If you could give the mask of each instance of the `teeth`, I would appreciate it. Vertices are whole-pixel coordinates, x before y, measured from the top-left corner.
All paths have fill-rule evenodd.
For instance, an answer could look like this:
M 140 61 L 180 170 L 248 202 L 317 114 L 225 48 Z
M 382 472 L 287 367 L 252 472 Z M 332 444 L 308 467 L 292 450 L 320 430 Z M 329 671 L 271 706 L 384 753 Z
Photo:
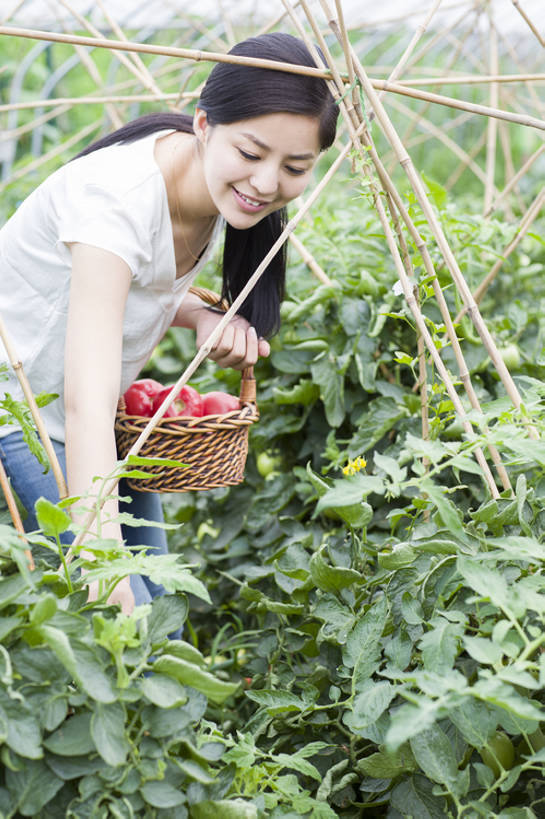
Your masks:
M 258 206 L 262 203 L 260 201 L 252 199 L 249 197 L 239 192 L 239 194 L 243 200 L 250 204 L 254 206 Z

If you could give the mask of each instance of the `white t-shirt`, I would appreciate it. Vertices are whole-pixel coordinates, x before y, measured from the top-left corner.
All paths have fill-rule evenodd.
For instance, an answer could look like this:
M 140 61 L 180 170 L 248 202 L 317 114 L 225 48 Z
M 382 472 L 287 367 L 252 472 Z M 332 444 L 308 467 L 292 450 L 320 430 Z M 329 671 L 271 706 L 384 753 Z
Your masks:
M 40 410 L 51 438 L 64 442 L 64 353 L 71 270 L 71 254 L 66 242 L 79 242 L 102 248 L 120 256 L 129 266 L 132 276 L 124 317 L 120 395 L 131 385 L 173 320 L 177 310 L 195 277 L 209 258 L 224 222 L 218 217 L 209 246 L 195 267 L 186 275 L 177 280 L 172 230 L 164 180 L 153 154 L 156 139 L 169 131 L 160 131 L 130 144 L 110 146 L 69 162 L 51 175 L 27 198 L 0 231 L 0 313 L 34 393 L 45 391 L 59 394 L 59 398 Z M 9 381 L 0 382 L 0 390 L 20 400 L 23 394 L 13 371 L 9 365 Z M 0 424 L 0 437 L 17 428 Z M 0 361 L 9 361 L 1 343 Z

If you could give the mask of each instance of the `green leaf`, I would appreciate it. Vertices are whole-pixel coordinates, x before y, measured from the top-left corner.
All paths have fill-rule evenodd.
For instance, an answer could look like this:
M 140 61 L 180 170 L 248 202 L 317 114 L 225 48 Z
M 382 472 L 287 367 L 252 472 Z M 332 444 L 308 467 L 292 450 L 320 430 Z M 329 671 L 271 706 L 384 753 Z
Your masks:
M 144 694 L 153 704 L 161 708 L 170 708 L 185 704 L 188 698 L 185 689 L 177 680 L 162 674 L 156 673 L 151 676 L 143 678 L 141 682 L 141 687 Z
M 340 512 L 341 507 L 351 506 L 355 504 L 360 504 L 370 493 L 375 492 L 381 494 L 384 492 L 384 482 L 378 476 L 359 474 L 347 478 L 336 480 L 333 487 L 327 490 L 320 498 L 316 508 L 317 512 L 321 512 L 325 509 L 330 508 L 338 509 Z M 368 514 L 365 509 L 365 514 Z
M 192 819 L 227 819 L 257 819 L 258 813 L 256 806 L 249 802 L 239 799 L 230 800 L 222 799 L 199 802 L 191 806 L 191 813 Z
M 352 689 L 355 693 L 362 684 L 375 670 L 380 652 L 382 634 L 387 621 L 388 608 L 386 598 L 383 596 L 373 605 L 368 610 L 356 623 L 347 638 L 346 645 L 343 650 L 343 662 L 349 668 L 353 667 Z
M 391 722 L 386 735 L 386 746 L 388 750 L 394 751 L 421 731 L 433 725 L 436 720 L 440 705 L 435 701 L 428 699 L 423 701 L 418 705 L 407 704 L 402 706 L 392 715 Z
M 8 769 L 5 774 L 7 787 L 12 797 L 12 808 L 17 808 L 21 816 L 37 817 L 44 806 L 53 799 L 63 784 L 63 780 L 56 776 L 48 766 L 42 760 L 34 761 L 28 759 L 19 770 L 15 771 Z
M 326 594 L 319 599 L 313 609 L 313 613 L 315 617 L 325 622 L 320 631 L 320 638 L 326 640 L 333 641 L 343 645 L 346 641 L 347 636 L 355 621 L 355 616 L 351 609 L 331 595 Z
M 96 750 L 90 731 L 91 714 L 89 711 L 71 716 L 52 734 L 44 740 L 43 744 L 50 751 L 58 755 L 71 757 L 86 755 Z
M 122 765 L 125 761 L 131 747 L 125 736 L 125 711 L 121 703 L 105 704 L 98 703 L 92 716 L 90 726 L 92 738 L 99 753 L 106 763 L 114 767 Z
M 175 807 L 182 804 L 186 801 L 185 795 L 182 791 L 165 781 L 148 781 L 140 789 L 140 793 L 146 802 L 154 807 L 164 809 Z
M 392 792 L 391 801 L 392 807 L 398 810 L 402 816 L 411 817 L 415 819 L 442 819 L 448 815 L 448 806 L 446 800 L 434 795 L 432 791 L 432 783 L 421 776 L 414 776 L 399 783 Z
M 273 392 L 275 403 L 288 405 L 295 404 L 306 406 L 313 404 L 318 398 L 320 393 L 319 386 L 309 379 L 302 379 L 291 388 L 274 387 Z
M 437 509 L 440 518 L 443 525 L 454 535 L 460 538 L 464 542 L 466 538 L 460 514 L 455 506 L 446 496 L 443 488 L 439 487 L 429 479 L 423 479 L 420 483 L 421 491 L 426 494 Z
M 392 753 L 385 750 L 372 754 L 359 760 L 356 766 L 358 770 L 366 775 L 376 779 L 391 779 L 396 778 L 404 773 L 416 771 L 417 767 L 414 757 L 409 748 L 403 747 L 396 752 Z
M 57 505 L 51 502 L 44 497 L 40 497 L 35 503 L 35 510 L 38 523 L 43 532 L 48 536 L 56 538 L 69 529 L 71 522 L 70 516 Z
M 362 581 L 360 573 L 348 568 L 330 566 L 324 559 L 323 555 L 326 553 L 326 547 L 322 547 L 319 551 L 315 552 L 310 561 L 310 571 L 313 581 L 317 587 L 325 591 L 336 591 Z
M 308 710 L 310 704 L 298 696 L 287 691 L 271 690 L 250 690 L 245 692 L 247 697 L 267 709 L 268 713 L 272 715 L 289 712 L 302 712 Z
M 152 609 L 148 619 L 148 639 L 151 644 L 157 643 L 164 639 L 171 633 L 176 631 L 182 627 L 187 617 L 189 606 L 187 598 L 178 595 L 174 596 L 163 596 L 154 599 L 152 603 Z
M 487 638 L 481 637 L 464 636 L 464 645 L 466 650 L 474 660 L 482 664 L 494 665 L 503 657 L 503 652 L 501 648 L 498 644 Z
M 63 780 L 79 779 L 87 775 L 96 773 L 106 766 L 101 758 L 90 758 L 86 756 L 74 757 L 69 757 L 52 754 L 48 754 L 45 761 L 54 773 Z
M 203 693 L 208 699 L 215 703 L 220 704 L 233 694 L 239 687 L 239 683 L 229 683 L 219 679 L 209 672 L 202 669 L 198 666 L 180 658 L 165 654 L 157 659 L 153 665 L 154 671 L 173 677 L 183 684 L 188 685 Z
M 447 190 L 439 183 L 423 172 L 422 177 L 425 183 L 429 193 L 434 203 L 439 211 L 443 211 L 447 203 L 448 197 Z
M 456 657 L 459 652 L 460 642 L 464 633 L 464 625 L 457 623 L 450 623 L 443 617 L 437 616 L 430 623 L 432 629 L 424 634 L 419 643 L 422 654 L 424 668 L 440 673 L 444 673 L 452 668 Z
M 315 766 L 302 756 L 297 753 L 293 754 L 280 753 L 274 755 L 274 761 L 286 768 L 298 771 L 300 773 L 304 776 L 309 777 L 321 782 L 322 776 Z
M 348 713 L 343 719 L 356 733 L 375 723 L 388 707 L 396 695 L 396 690 L 389 681 L 373 682 L 368 679 L 367 684 L 359 685 L 359 692 L 355 698 L 352 707 L 352 713 Z
M 368 403 L 366 412 L 357 418 L 355 423 L 357 431 L 350 443 L 349 452 L 351 457 L 365 454 L 383 438 L 401 419 L 407 415 L 407 410 L 391 398 L 382 396 Z
M 34 625 L 38 625 L 53 617 L 57 610 L 57 598 L 51 594 L 47 594 L 38 601 L 32 609 L 30 616 L 30 622 Z
M 510 606 L 510 598 L 506 578 L 499 572 L 476 561 L 465 557 L 459 556 L 457 559 L 457 566 L 458 570 L 465 581 L 476 593 L 486 599 L 489 599 L 499 607 L 502 608 Z
M 345 416 L 344 397 L 344 378 L 339 372 L 337 366 L 331 362 L 328 356 L 325 355 L 311 365 L 311 371 L 314 382 L 320 387 L 320 397 L 323 402 L 327 421 L 330 426 L 335 428 L 340 426 Z
M 471 697 L 466 697 L 461 705 L 449 709 L 448 716 L 467 742 L 475 748 L 482 748 L 497 727 L 497 718 L 487 704 Z
M 43 758 L 42 737 L 39 723 L 35 716 L 28 712 L 27 708 L 18 701 L 5 699 L 0 714 L 0 722 L 4 724 L 2 732 L 5 736 L 5 742 L 13 751 L 23 757 L 31 759 L 38 759 Z
M 431 780 L 445 785 L 451 789 L 455 786 L 458 774 L 458 766 L 451 741 L 439 726 L 436 724 L 418 733 L 410 741 L 411 750 L 418 765 Z

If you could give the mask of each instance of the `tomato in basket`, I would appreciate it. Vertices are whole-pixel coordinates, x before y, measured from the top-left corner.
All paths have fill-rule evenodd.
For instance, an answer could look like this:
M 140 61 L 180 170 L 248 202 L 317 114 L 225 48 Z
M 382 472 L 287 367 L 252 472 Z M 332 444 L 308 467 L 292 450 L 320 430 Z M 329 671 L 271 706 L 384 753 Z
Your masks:
M 222 391 L 213 391 L 202 395 L 203 416 L 217 414 L 222 415 L 240 409 L 240 402 L 239 398 Z
M 160 382 L 150 378 L 145 378 L 136 381 L 126 390 L 123 397 L 125 402 L 126 412 L 129 415 L 149 417 L 153 416 L 152 403 L 154 395 L 164 388 Z
M 169 418 L 184 416 L 201 417 L 203 414 L 203 399 L 197 390 L 189 385 L 185 385 L 179 391 L 176 397 L 162 417 Z M 153 415 L 172 390 L 172 387 L 167 387 L 160 390 L 153 398 L 152 405 Z

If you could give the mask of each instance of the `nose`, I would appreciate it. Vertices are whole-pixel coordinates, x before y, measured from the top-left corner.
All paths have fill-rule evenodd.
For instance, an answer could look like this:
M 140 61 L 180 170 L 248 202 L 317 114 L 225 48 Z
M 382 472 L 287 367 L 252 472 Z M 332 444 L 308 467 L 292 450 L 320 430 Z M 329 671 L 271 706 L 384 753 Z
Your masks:
M 270 196 L 276 193 L 278 189 L 279 177 L 278 168 L 272 163 L 260 163 L 260 167 L 255 169 L 249 181 L 256 192 L 263 196 Z

